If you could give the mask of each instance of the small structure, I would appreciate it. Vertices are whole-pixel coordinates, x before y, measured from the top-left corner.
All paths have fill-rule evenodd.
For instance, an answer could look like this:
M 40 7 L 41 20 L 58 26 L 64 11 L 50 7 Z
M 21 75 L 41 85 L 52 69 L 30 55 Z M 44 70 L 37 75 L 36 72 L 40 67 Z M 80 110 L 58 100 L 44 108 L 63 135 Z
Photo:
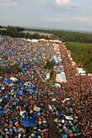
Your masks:
M 49 80 L 50 78 L 50 73 L 47 73 L 46 76 L 46 80 Z
M 10 77 L 10 81 L 11 80 L 14 82 L 18 81 L 18 79 L 14 77 Z
M 65 72 L 62 72 L 56 75 L 56 82 L 61 82 L 59 83 L 65 82 L 66 84 L 67 79 L 66 81 L 66 77 Z
M 59 83 L 55 83 L 55 88 L 61 88 L 61 84 Z
M 86 72 L 82 69 L 84 68 L 77 68 L 78 74 L 85 75 Z

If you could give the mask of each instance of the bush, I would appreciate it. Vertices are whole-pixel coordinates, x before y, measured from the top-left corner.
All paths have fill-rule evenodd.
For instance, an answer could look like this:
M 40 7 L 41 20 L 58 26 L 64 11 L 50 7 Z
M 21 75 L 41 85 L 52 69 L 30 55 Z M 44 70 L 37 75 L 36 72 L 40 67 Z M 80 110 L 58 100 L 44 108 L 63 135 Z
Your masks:
M 50 75 L 51 75 L 50 81 L 51 80 L 55 81 L 56 79 L 56 72 L 55 71 L 51 71 Z
M 4 75 L 5 73 L 5 69 L 3 69 L 0 65 L 0 75 Z
M 48 69 L 50 69 L 48 70 L 53 69 L 53 63 L 49 61 L 47 61 L 45 67 L 43 68 Z
M 11 68 L 13 73 L 16 74 L 20 72 L 21 72 L 21 70 L 18 65 L 14 64 L 14 66 L 13 64 Z

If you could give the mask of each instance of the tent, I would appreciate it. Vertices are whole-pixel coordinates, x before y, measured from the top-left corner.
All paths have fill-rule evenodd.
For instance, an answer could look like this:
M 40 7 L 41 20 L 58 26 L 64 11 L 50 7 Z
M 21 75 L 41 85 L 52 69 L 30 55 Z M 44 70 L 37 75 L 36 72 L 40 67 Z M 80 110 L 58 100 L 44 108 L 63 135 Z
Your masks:
M 32 39 L 31 42 L 33 43 L 37 43 L 39 41 L 36 39 Z
M 29 84 L 28 89 L 36 90 L 36 87 L 32 85 L 30 85 Z
M 23 94 L 23 90 L 19 90 L 18 93 L 18 95 L 22 95 Z
M 33 90 L 32 89 L 28 89 L 28 91 L 30 95 L 33 94 Z
M 51 101 L 57 101 L 56 98 L 52 98 Z
M 68 135 L 65 133 L 63 133 L 60 138 L 68 138 Z
M 29 116 L 25 116 L 20 122 L 20 125 L 27 127 L 34 128 L 36 125 L 36 120 L 32 119 L 31 120 Z
M 85 70 L 84 72 L 83 68 L 77 68 L 78 74 L 84 75 L 83 74 L 85 75 Z
M 62 72 L 56 75 L 56 82 L 60 82 L 60 83 L 68 81 L 66 79 L 66 77 L 65 72 Z
M 33 110 L 37 112 L 38 112 L 42 109 L 40 107 L 36 106 L 34 106 Z
M 5 80 L 4 81 L 4 82 L 10 84 L 12 81 L 13 80 L 7 79 Z
M 73 120 L 73 118 L 74 117 L 70 116 L 65 115 L 65 119 L 69 120 Z
M 14 77 L 10 77 L 10 81 L 11 80 L 14 82 L 18 81 L 18 79 Z
M 55 87 L 58 88 L 62 87 L 61 86 L 61 84 L 59 83 L 55 83 Z
M 32 85 L 33 84 L 29 81 L 28 81 L 24 83 L 24 86 Z
M 50 75 L 49 71 L 46 75 L 46 78 L 47 80 L 50 79 Z
M 0 116 L 1 114 L 4 118 L 5 114 L 1 109 L 0 112 Z

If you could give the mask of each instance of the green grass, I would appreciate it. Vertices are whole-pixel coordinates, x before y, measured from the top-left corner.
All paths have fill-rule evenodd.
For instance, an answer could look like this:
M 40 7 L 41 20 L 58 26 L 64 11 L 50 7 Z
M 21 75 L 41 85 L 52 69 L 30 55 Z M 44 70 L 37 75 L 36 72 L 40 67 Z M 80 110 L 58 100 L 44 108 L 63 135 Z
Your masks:
M 66 42 L 66 44 L 65 44 L 67 48 L 67 49 L 71 51 L 71 56 L 76 63 L 83 63 L 83 66 L 86 71 L 90 73 L 92 73 L 92 44 L 81 43 L 77 42 Z
M 53 71 L 51 72 L 51 76 L 50 80 L 52 81 L 56 81 L 56 73 L 57 72 Z

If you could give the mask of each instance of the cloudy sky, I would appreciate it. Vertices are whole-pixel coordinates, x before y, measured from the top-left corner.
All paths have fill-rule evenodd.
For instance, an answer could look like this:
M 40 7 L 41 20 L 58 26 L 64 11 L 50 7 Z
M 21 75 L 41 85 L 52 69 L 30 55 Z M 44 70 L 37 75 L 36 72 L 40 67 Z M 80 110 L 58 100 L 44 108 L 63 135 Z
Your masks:
M 16 26 L 28 27 L 39 28 L 57 29 L 66 30 L 64 29 L 69 30 L 92 31 L 92 0 L 0 0 L 0 25 L 7 26 L 7 25 Z

